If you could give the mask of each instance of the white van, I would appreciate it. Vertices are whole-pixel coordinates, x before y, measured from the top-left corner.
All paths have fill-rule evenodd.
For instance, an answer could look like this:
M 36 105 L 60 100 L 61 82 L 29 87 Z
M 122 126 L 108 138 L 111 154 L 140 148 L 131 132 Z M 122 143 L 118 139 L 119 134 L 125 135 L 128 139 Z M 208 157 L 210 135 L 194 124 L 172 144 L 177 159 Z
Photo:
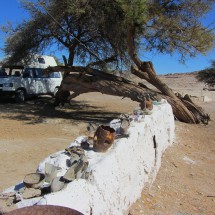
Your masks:
M 6 66 L 0 69 L 0 98 L 4 96 L 14 96 L 16 103 L 20 103 L 25 101 L 26 97 L 37 95 L 55 95 L 59 88 L 62 80 L 61 72 L 54 72 L 49 74 L 48 76 L 44 74 L 44 69 L 50 66 L 57 66 L 56 62 L 54 58 L 50 56 L 39 55 L 35 55 L 27 66 Z

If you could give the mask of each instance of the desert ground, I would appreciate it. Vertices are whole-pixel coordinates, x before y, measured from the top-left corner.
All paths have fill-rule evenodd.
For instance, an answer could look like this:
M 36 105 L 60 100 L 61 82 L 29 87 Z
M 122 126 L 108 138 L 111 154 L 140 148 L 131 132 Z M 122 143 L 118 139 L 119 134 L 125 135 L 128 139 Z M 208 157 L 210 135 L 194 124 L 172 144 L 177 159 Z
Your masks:
M 0 191 L 22 181 L 25 175 L 35 171 L 40 161 L 50 154 L 66 148 L 77 136 L 87 133 L 87 126 L 89 122 L 96 122 L 100 124 L 108 123 L 111 119 L 115 118 L 122 113 L 132 113 L 134 108 L 138 106 L 136 102 L 118 97 L 109 96 L 98 93 L 90 93 L 84 94 L 76 98 L 71 106 L 67 105 L 63 108 L 53 108 L 53 98 L 45 96 L 29 100 L 23 104 L 15 104 L 13 100 L 8 99 L 0 100 L 0 156 L 1 160 L 0 171 Z M 148 215 L 186 215 L 201 214 L 210 215 L 215 214 L 215 138 L 214 134 L 215 126 L 215 91 L 203 91 L 204 84 L 197 82 L 193 74 L 174 74 L 160 77 L 171 87 L 182 94 L 187 94 L 192 95 L 194 100 L 206 110 L 211 115 L 211 120 L 208 125 L 192 125 L 183 123 L 176 121 L 175 139 L 173 145 L 167 149 L 162 158 L 162 165 L 156 179 L 153 184 L 147 185 L 143 191 L 140 199 L 128 210 L 128 214 L 133 215 L 147 214 Z

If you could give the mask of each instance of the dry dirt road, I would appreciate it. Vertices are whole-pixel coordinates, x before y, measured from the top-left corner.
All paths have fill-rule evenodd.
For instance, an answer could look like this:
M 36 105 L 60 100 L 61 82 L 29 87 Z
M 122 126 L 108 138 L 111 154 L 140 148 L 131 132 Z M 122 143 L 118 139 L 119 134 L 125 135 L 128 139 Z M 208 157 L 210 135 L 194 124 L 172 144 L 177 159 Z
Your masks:
M 22 180 L 25 175 L 36 170 L 38 163 L 48 155 L 52 153 L 63 149 L 79 135 L 85 134 L 88 122 L 93 122 L 106 123 L 117 116 L 121 113 L 130 113 L 138 104 L 127 99 L 103 95 L 98 93 L 83 94 L 75 100 L 73 105 L 55 109 L 52 107 L 53 99 L 49 97 L 41 97 L 35 100 L 29 100 L 25 104 L 17 105 L 11 100 L 0 100 L 0 191 Z M 186 215 L 201 214 L 210 215 L 215 214 L 215 138 L 214 134 L 215 124 L 215 102 L 201 103 L 210 114 L 212 119 L 209 125 L 192 125 L 176 122 L 176 136 L 173 146 L 167 149 L 163 157 L 162 166 L 154 183 L 145 188 L 140 199 L 132 206 L 128 212 L 132 215 L 148 214 L 165 215 Z M 185 91 L 190 87 L 189 78 L 183 75 L 182 80 L 171 78 L 166 79 L 172 86 Z M 195 92 L 202 88 L 202 84 L 192 82 Z

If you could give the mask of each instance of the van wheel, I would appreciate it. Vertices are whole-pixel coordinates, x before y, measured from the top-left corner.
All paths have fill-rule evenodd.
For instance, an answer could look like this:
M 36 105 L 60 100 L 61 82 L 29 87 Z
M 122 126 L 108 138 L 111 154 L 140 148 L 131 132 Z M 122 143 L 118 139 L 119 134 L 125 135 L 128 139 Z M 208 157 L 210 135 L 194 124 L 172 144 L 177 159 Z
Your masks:
M 25 100 L 26 99 L 25 92 L 24 90 L 18 90 L 15 95 L 15 102 L 18 103 L 23 103 Z

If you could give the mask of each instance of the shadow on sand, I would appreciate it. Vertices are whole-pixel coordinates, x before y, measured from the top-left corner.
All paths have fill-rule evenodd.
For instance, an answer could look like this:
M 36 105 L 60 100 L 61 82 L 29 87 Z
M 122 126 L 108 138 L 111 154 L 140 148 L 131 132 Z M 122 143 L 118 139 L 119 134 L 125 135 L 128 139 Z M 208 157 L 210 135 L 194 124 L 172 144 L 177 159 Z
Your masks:
M 61 119 L 74 121 L 89 122 L 94 122 L 107 123 L 120 114 L 116 112 L 111 112 L 105 111 L 97 107 L 84 102 L 85 101 L 73 101 L 72 105 L 67 104 L 63 107 L 54 107 L 53 102 L 54 104 L 54 99 L 50 97 L 39 97 L 35 99 L 30 99 L 25 102 L 21 104 L 17 104 L 11 99 L 0 99 L 0 113 L 3 113 L 3 118 L 25 121 L 30 124 L 41 123 L 46 119 Z

